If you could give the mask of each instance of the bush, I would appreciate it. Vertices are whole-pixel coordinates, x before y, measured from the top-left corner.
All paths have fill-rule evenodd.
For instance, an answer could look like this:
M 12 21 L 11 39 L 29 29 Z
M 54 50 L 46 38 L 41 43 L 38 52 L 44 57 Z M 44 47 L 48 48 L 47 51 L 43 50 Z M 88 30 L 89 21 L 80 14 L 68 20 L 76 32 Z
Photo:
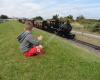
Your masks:
M 2 15 L 1 14 L 0 19 L 8 19 L 8 16 L 6 15 Z
M 93 27 L 92 30 L 94 32 L 100 32 L 100 23 L 96 23 Z
M 87 24 L 86 23 L 85 29 L 86 29 L 92 32 L 100 32 L 100 23 L 95 22 L 97 23 Z

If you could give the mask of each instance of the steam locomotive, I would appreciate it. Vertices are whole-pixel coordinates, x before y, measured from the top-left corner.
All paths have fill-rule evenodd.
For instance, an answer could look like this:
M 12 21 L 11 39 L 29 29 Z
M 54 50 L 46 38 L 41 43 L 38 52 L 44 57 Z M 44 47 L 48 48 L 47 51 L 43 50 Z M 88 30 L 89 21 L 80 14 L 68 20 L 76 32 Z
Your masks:
M 34 20 L 32 22 L 35 27 L 49 32 L 52 33 L 54 33 L 60 36 L 70 39 L 74 39 L 75 38 L 75 34 L 73 34 L 71 33 L 72 29 L 72 27 L 69 21 L 66 22 L 68 23 L 61 22 L 63 21 L 55 20 L 48 20 L 44 21 Z

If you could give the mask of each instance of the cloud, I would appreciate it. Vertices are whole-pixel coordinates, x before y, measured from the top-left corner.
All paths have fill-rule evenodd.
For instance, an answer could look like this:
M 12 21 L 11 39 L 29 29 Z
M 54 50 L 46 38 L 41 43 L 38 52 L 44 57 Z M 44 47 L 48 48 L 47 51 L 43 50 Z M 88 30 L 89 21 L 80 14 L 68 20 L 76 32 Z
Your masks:
M 10 16 L 26 17 L 31 16 L 32 16 L 32 14 L 36 13 L 34 12 L 40 10 L 42 8 L 39 4 L 35 3 L 34 3 L 30 0 L 1 0 L 2 3 L 0 3 L 0 10 L 1 14 L 6 14 Z
M 88 18 L 100 18 L 99 13 L 100 15 L 100 4 L 96 3 L 98 4 L 86 4 L 88 5 L 82 4 L 77 4 L 79 5 L 75 4 L 66 4 L 68 5 L 65 4 L 56 6 L 54 10 L 52 10 L 58 12 L 58 14 L 60 14 L 62 16 L 66 16 L 70 14 L 71 14 L 75 17 L 80 16 L 78 15 L 83 15 Z
M 39 16 L 39 15 L 44 17 L 45 18 L 49 18 L 53 16 L 51 15 L 58 14 L 61 16 L 66 16 L 70 14 L 74 15 L 76 17 L 80 15 L 84 15 L 88 18 L 100 18 L 99 13 L 100 15 L 100 0 L 98 3 L 98 0 L 93 1 L 89 0 L 62 0 L 64 1 L 56 0 L 40 0 L 42 1 L 38 0 L 0 0 L 0 14 L 5 14 L 12 17 L 12 16 L 23 17 L 30 17 Z

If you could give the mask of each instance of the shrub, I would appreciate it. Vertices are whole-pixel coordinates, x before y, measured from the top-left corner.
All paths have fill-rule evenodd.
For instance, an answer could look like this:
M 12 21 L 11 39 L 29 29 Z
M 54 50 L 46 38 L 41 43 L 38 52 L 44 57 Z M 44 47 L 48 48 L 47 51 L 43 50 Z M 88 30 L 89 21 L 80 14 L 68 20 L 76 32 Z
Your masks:
M 94 32 L 100 32 L 100 23 L 96 23 L 93 27 L 92 30 Z

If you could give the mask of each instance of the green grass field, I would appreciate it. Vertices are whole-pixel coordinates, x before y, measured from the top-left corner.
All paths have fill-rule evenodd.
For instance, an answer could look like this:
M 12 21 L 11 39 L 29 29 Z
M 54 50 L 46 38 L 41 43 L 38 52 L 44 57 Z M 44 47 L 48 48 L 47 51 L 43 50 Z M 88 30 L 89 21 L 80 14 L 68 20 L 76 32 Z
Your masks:
M 23 31 L 24 25 L 21 24 L 15 21 L 12 21 L 1 24 L 0 25 L 0 80 L 100 80 L 100 57 L 99 57 L 96 55 L 89 52 L 89 51 L 76 46 L 73 44 L 68 42 L 68 41 L 56 36 L 40 30 L 36 29 L 35 30 L 33 33 L 33 35 L 43 35 L 44 37 L 42 44 L 44 45 L 45 49 L 45 54 L 42 56 L 37 56 L 29 58 L 26 58 L 22 56 L 19 49 L 19 45 L 16 39 L 17 36 Z

